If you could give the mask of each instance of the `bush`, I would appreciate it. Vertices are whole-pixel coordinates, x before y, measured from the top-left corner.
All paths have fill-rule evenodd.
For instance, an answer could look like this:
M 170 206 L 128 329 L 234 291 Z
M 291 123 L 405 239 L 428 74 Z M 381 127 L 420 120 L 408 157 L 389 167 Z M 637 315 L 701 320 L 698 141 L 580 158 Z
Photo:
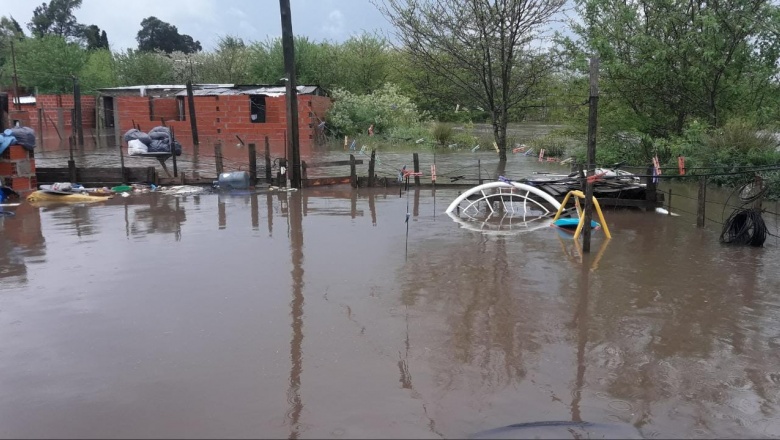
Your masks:
M 343 89 L 337 89 L 333 91 L 334 103 L 328 114 L 327 118 L 333 132 L 340 137 L 346 135 L 353 136 L 359 133 L 365 133 L 370 125 L 374 124 L 375 133 L 379 134 L 397 127 L 417 125 L 422 118 L 415 104 L 407 97 L 399 93 L 396 86 L 386 83 L 383 87 L 368 95 L 357 95 Z
M 431 128 L 431 133 L 433 138 L 439 145 L 444 146 L 448 144 L 452 140 L 453 136 L 453 129 L 451 125 L 447 123 L 435 122 Z

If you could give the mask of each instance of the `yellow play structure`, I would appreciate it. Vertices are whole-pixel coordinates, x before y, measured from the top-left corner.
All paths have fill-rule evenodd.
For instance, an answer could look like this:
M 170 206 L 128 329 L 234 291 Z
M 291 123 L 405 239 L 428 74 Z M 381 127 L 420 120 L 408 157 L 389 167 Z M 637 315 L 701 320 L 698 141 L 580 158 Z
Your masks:
M 572 190 L 567 193 L 556 214 L 553 220 L 553 225 L 561 227 L 564 226 L 572 226 L 573 224 L 570 219 L 559 219 L 560 216 L 572 195 L 575 196 L 575 205 L 578 215 L 577 226 L 572 239 L 577 239 L 583 228 L 585 221 L 584 211 L 580 204 L 580 199 L 585 199 L 585 194 L 579 190 Z M 592 196 L 592 202 L 600 221 L 599 225 L 604 231 L 606 238 L 611 239 L 611 235 L 602 212 L 599 204 L 596 198 Z M 557 224 L 560 222 L 563 222 L 567 224 Z

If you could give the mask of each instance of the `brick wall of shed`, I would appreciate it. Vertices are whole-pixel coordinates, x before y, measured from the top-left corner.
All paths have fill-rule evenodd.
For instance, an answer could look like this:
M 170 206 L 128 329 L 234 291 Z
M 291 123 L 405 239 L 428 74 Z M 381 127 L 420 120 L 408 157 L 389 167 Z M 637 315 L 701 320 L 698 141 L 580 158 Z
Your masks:
M 66 133 L 61 134 L 65 136 L 71 132 L 71 111 L 74 107 L 75 102 L 72 95 L 37 95 L 35 104 L 25 104 L 21 105 L 21 110 L 27 113 L 26 119 L 30 127 L 36 130 L 42 128 L 45 130 L 53 130 L 58 123 L 58 109 L 61 108 L 63 113 L 63 123 Z M 96 127 L 96 96 L 92 95 L 81 95 L 82 119 L 82 127 L 87 129 Z M 12 107 L 13 97 L 9 94 L 9 107 Z M 42 119 L 42 124 L 39 123 L 39 114 Z
M 218 141 L 222 142 L 224 158 L 245 161 L 246 147 L 236 147 L 241 144 L 237 136 L 246 144 L 255 143 L 260 154 L 264 151 L 264 138 L 268 137 L 272 156 L 276 157 L 285 156 L 286 128 L 286 100 L 284 96 L 274 97 L 266 97 L 266 123 L 253 123 L 250 119 L 250 97 L 246 95 L 214 95 L 212 96 L 195 96 L 194 101 L 200 147 L 200 153 L 207 156 L 213 153 L 213 145 Z M 170 119 L 166 118 L 166 125 L 174 129 L 177 138 L 182 144 L 185 153 L 192 153 L 192 138 L 189 108 L 185 99 L 185 120 L 178 121 L 178 105 L 175 98 L 155 98 L 154 103 L 155 120 L 151 122 L 148 97 L 130 96 L 115 97 L 115 107 L 118 113 L 120 130 L 122 134 L 131 128 L 134 121 L 144 131 L 149 131 L 152 127 L 160 125 L 160 109 L 163 104 Z M 302 156 L 310 153 L 315 144 L 317 124 L 327 111 L 331 104 L 330 98 L 310 95 L 299 95 L 298 99 L 299 113 L 299 136 Z

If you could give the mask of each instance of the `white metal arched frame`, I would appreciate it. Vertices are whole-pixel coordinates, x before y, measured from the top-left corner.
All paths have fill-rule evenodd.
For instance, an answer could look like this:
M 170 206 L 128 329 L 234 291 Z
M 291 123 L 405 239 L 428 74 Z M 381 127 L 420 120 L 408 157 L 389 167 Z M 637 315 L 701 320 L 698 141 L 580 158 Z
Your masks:
M 558 210 L 561 206 L 559 202 L 549 194 L 533 186 L 527 184 L 516 182 L 507 182 L 497 181 L 483 184 L 472 188 L 457 197 L 449 206 L 445 212 L 449 214 L 456 210 L 463 201 L 476 194 L 482 195 L 460 208 L 467 213 L 469 209 L 479 210 L 474 206 L 478 206 L 480 202 L 485 202 L 492 213 L 495 212 L 490 199 L 498 197 L 506 210 L 506 202 L 502 196 L 506 195 L 510 195 L 510 207 L 514 204 L 513 197 L 518 197 L 523 199 L 523 208 L 526 212 L 530 203 L 548 214 L 550 214 Z M 535 195 L 549 203 L 554 208 L 553 212 L 539 201 L 529 197 L 531 194 Z M 486 193 L 486 190 L 491 190 L 493 189 L 499 189 L 498 193 Z M 510 189 L 512 192 L 504 193 L 502 189 Z

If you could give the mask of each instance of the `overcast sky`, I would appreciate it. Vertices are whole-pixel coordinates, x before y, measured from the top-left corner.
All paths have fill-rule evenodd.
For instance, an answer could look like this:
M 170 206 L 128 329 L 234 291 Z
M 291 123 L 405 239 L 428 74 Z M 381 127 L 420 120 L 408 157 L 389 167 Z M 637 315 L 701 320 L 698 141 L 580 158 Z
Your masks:
M 189 34 L 207 50 L 212 49 L 220 36 L 236 35 L 247 41 L 260 40 L 281 35 L 279 1 L 273 0 L 83 0 L 82 7 L 74 12 L 76 17 L 81 24 L 95 24 L 106 31 L 112 50 L 119 50 L 137 47 L 136 36 L 143 18 L 154 16 L 176 26 L 181 34 Z M 363 31 L 388 33 L 393 29 L 369 0 L 290 0 L 294 33 L 317 41 L 326 39 L 340 42 Z M 31 19 L 34 8 L 41 4 L 43 0 L 1 0 L 0 15 L 12 15 L 28 33 L 27 24 Z

